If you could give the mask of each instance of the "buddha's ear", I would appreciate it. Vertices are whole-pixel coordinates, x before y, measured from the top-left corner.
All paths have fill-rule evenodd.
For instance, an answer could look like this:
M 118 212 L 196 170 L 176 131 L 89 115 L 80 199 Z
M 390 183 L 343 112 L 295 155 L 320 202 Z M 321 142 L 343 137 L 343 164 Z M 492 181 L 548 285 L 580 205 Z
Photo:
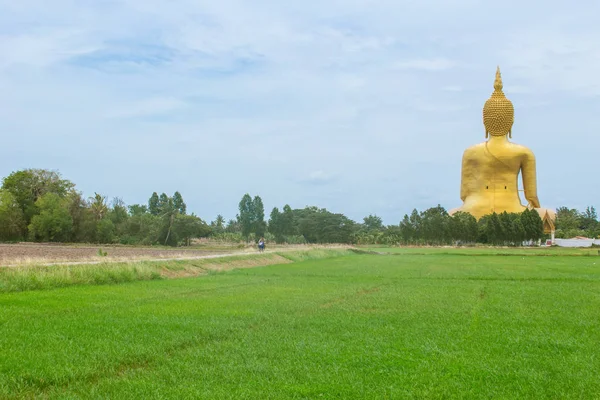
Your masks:
M 485 136 L 486 139 L 489 138 L 489 134 L 487 130 L 486 129 Z
M 509 138 L 512 138 L 512 129 L 509 129 L 508 136 L 509 134 Z

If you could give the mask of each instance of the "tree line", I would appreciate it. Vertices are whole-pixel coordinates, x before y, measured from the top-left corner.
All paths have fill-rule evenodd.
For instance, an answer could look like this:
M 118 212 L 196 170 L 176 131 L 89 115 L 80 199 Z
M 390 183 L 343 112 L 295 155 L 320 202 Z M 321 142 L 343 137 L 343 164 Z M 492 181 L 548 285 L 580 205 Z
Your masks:
M 228 221 L 220 214 L 209 224 L 194 214 L 189 214 L 182 195 L 177 191 L 171 195 L 155 192 L 149 197 L 147 204 L 127 205 L 118 197 L 109 202 L 106 197 L 96 193 L 91 197 L 85 198 L 72 182 L 63 178 L 58 172 L 40 169 L 28 169 L 14 172 L 3 179 L 0 191 L 0 241 L 75 242 L 86 243 L 183 246 L 191 244 L 192 239 L 205 238 L 233 243 L 253 242 L 264 236 L 268 242 L 296 244 L 307 243 L 383 244 L 390 245 L 433 245 L 482 244 L 518 246 L 525 242 L 535 242 L 545 237 L 541 219 L 536 211 L 529 210 L 516 214 L 505 213 L 488 215 L 478 220 L 468 213 L 458 213 L 451 216 L 439 205 L 423 211 L 414 210 L 396 225 L 385 225 L 377 215 L 369 215 L 358 223 L 344 215 L 314 206 L 294 209 L 288 205 L 274 207 L 267 218 L 261 197 L 245 194 L 240 201 L 236 217 Z M 583 212 L 562 207 L 557 210 L 557 237 L 589 236 L 596 237 L 600 232 L 600 226 L 594 207 L 589 207 Z
M 12 173 L 3 179 L 0 195 L 0 241 L 70 242 L 91 243 L 116 243 L 136 245 L 189 245 L 192 238 L 208 236 L 211 231 L 210 227 L 201 219 L 193 214 L 187 215 L 186 205 L 180 193 L 176 192 L 172 195 L 153 193 L 147 204 L 136 204 L 127 206 L 117 197 L 109 204 L 106 197 L 97 193 L 92 197 L 86 199 L 71 181 L 62 178 L 58 172 L 39 169 L 28 169 Z
M 571 238 L 579 236 L 582 236 L 590 238 L 596 238 L 600 236 L 600 225 L 595 208 L 592 205 L 581 212 L 575 209 L 570 209 L 566 207 L 560 207 L 557 209 L 556 230 L 556 238 Z
M 277 206 L 271 211 L 269 220 L 265 221 L 263 203 L 259 196 L 253 198 L 247 193 L 239 203 L 239 213 L 236 220 L 231 220 L 227 226 L 213 223 L 213 237 L 239 235 L 238 239 L 252 241 L 266 234 L 268 239 L 277 243 L 321 243 L 374 244 L 401 245 L 448 245 L 481 243 L 485 244 L 518 246 L 526 242 L 537 242 L 545 237 L 542 220 L 536 211 L 527 209 L 521 213 L 494 213 L 478 220 L 469 213 L 457 213 L 451 216 L 439 205 L 420 212 L 415 209 L 410 215 L 406 215 L 398 225 L 384 225 L 380 217 L 373 215 L 366 216 L 360 224 L 342 214 L 311 206 L 300 209 L 293 209 L 287 204 L 280 210 Z

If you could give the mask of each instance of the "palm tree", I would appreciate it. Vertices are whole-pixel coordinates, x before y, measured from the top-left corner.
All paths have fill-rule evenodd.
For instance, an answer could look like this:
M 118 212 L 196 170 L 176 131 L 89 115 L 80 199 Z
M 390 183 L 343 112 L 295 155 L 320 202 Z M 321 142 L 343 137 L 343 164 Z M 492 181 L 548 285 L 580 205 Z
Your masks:
M 108 210 L 106 203 L 106 197 L 96 193 L 94 197 L 90 197 L 90 208 L 92 212 L 95 217 L 96 221 L 99 221 L 104 218 Z

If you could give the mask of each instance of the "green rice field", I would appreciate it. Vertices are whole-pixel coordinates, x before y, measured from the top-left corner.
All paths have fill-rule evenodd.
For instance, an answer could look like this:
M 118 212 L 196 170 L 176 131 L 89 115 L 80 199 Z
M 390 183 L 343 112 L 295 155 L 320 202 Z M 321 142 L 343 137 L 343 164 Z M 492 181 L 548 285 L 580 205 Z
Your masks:
M 362 252 L 340 251 L 288 256 L 288 262 L 259 267 L 231 269 L 186 277 L 165 277 L 148 269 L 141 278 L 61 281 L 62 285 L 43 284 L 43 280 L 53 276 L 46 266 L 35 279 L 36 270 L 28 269 L 25 275 L 2 273 L 5 290 L 0 296 L 0 398 L 83 399 L 537 399 L 600 399 L 600 257 L 595 250 L 559 252 L 552 249 L 393 249 L 375 248 Z M 10 283 L 16 279 L 39 280 L 40 285 Z M 185 261 L 170 265 L 173 270 L 185 270 Z

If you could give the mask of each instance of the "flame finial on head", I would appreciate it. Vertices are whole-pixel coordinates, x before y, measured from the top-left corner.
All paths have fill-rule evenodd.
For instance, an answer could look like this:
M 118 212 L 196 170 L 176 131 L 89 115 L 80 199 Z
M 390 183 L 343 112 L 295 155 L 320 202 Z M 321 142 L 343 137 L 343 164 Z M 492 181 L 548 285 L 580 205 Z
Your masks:
M 499 91 L 501 92 L 503 88 L 503 85 L 501 75 L 500 68 L 498 65 L 497 68 L 495 79 L 494 86 L 495 91 Z
M 486 131 L 486 137 L 490 134 L 493 136 L 502 136 L 507 134 L 511 137 L 511 131 L 514 120 L 514 109 L 512 103 L 507 99 L 502 90 L 503 86 L 499 65 L 497 68 L 494 84 L 494 91 L 491 96 L 486 102 L 483 109 L 483 120 Z

